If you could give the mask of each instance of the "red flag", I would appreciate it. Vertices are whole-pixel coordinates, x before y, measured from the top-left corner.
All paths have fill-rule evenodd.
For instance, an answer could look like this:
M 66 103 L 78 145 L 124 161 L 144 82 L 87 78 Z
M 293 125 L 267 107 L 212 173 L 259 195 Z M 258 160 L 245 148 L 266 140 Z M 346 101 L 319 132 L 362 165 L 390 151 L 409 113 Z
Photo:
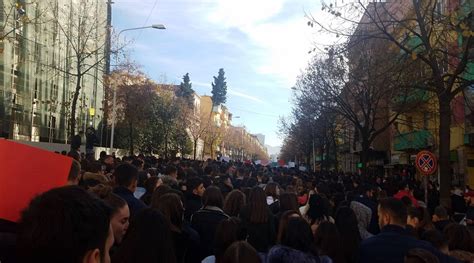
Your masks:
M 66 184 L 68 175 L 71 167 L 72 159 L 58 154 L 37 148 L 3 139 L 0 139 L 0 218 L 12 221 L 19 221 L 21 211 L 25 208 L 33 197 L 41 193 L 56 187 L 62 186 Z

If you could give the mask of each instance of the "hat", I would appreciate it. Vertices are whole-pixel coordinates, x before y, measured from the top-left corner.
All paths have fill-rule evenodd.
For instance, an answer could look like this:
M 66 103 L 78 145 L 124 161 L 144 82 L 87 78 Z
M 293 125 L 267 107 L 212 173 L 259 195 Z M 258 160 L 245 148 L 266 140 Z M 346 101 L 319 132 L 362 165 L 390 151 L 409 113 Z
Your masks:
M 465 197 L 474 197 L 474 191 L 472 190 L 467 190 L 464 194 Z

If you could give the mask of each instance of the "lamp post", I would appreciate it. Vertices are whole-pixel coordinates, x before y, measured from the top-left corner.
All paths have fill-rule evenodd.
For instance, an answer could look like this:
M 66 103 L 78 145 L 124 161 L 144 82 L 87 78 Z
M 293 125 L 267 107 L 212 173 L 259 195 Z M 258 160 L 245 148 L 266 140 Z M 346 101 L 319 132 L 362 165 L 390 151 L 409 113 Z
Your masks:
M 114 149 L 114 134 L 115 130 L 116 114 L 116 95 L 117 87 L 118 86 L 114 85 L 113 99 L 112 114 L 112 120 L 111 135 L 110 150 L 110 154 L 112 154 Z M 121 30 L 118 34 L 118 40 L 120 37 L 121 33 L 125 32 L 126 31 L 130 31 L 146 29 L 150 28 L 163 30 L 167 28 L 164 25 L 160 24 L 154 24 L 150 26 L 141 27 L 129 28 Z

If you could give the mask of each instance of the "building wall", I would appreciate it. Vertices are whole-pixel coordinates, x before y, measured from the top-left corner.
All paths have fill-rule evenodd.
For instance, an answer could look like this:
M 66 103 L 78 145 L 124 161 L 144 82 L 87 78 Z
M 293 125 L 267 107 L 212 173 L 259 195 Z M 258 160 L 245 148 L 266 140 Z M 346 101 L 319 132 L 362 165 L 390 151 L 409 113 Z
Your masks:
M 18 140 L 65 143 L 68 139 L 68 125 L 70 116 L 72 95 L 74 91 L 76 80 L 72 75 L 64 72 L 74 73 L 76 69 L 71 42 L 67 40 L 67 36 L 74 36 L 72 22 L 78 19 L 78 14 L 73 13 L 84 1 L 78 0 L 43 0 L 29 2 L 23 6 L 28 18 L 21 19 L 19 14 L 15 11 L 12 16 L 1 15 L 0 21 L 5 33 L 13 30 L 0 44 L 0 78 L 0 136 Z M 103 117 L 102 106 L 104 93 L 102 83 L 104 63 L 96 63 L 103 59 L 104 51 L 100 56 L 93 55 L 86 59 L 87 64 L 92 65 L 96 64 L 82 80 L 80 95 L 77 104 L 76 131 L 84 130 L 91 125 L 97 130 L 101 131 L 101 121 Z M 105 43 L 105 37 L 106 5 L 104 0 L 88 1 L 90 14 L 95 20 L 90 20 L 95 26 L 91 27 L 94 44 L 88 47 L 93 51 Z M 6 13 L 13 6 L 15 1 L 9 0 L 0 0 Z M 14 22 L 18 19 L 24 22 Z

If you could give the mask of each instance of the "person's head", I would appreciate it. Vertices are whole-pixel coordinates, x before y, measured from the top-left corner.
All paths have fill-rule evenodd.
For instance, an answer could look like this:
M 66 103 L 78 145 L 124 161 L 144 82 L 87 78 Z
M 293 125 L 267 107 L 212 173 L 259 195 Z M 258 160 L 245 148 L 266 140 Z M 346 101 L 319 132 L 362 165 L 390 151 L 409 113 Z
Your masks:
M 204 207 L 209 206 L 214 206 L 222 209 L 223 207 L 223 197 L 221 192 L 219 188 L 214 186 L 209 186 L 205 191 L 202 198 L 203 204 Z
M 289 220 L 292 218 L 299 217 L 301 217 L 298 211 L 296 210 L 289 210 L 285 212 L 281 215 L 281 216 L 278 228 L 277 238 L 277 242 L 280 243 L 281 243 L 282 239 L 284 233 L 286 233 Z
M 428 230 L 422 233 L 421 239 L 426 241 L 430 243 L 436 248 L 447 255 L 449 252 L 448 243 L 444 235 L 440 232 L 438 230 L 432 229 L 433 230 Z
M 443 206 L 439 206 L 435 208 L 434 213 L 432 217 L 432 221 L 435 222 L 446 220 L 450 219 L 447 211 Z
M 205 189 L 203 182 L 203 180 L 198 177 L 192 177 L 188 179 L 187 178 L 186 187 L 187 185 L 187 190 L 188 192 L 201 197 L 203 196 Z
M 250 244 L 245 241 L 237 241 L 232 244 L 225 252 L 221 263 L 243 263 L 241 262 L 250 263 L 261 263 L 261 260 L 257 252 Z
M 424 249 L 419 248 L 415 248 L 410 250 L 409 250 L 406 256 L 405 257 L 405 263 L 439 263 L 439 259 L 434 255 L 430 252 Z
M 220 263 L 225 252 L 228 247 L 233 243 L 237 241 L 245 240 L 247 234 L 245 230 L 242 226 L 240 219 L 236 217 L 231 217 L 220 222 L 217 227 L 215 237 L 215 243 L 214 245 L 215 249 L 216 263 Z
M 342 247 L 342 242 L 339 231 L 335 224 L 328 221 L 320 223 L 316 231 L 314 237 L 314 243 L 317 249 L 324 255 L 328 256 L 336 262 L 340 262 L 343 258 Z
M 245 206 L 246 202 L 246 197 L 244 193 L 239 190 L 233 190 L 226 196 L 223 209 L 226 214 L 230 216 L 238 216 L 243 206 Z
M 79 162 L 81 162 L 82 159 L 80 153 L 78 151 L 74 150 L 73 150 L 69 152 L 68 152 L 67 156 L 68 156 L 75 160 Z
M 144 184 L 146 191 L 146 193 L 152 193 L 162 184 L 162 180 L 158 177 L 157 176 L 153 176 L 147 179 L 146 180 Z
M 173 239 L 168 220 L 164 217 L 162 213 L 155 209 L 151 208 L 146 208 L 137 214 L 132 222 L 125 238 L 118 250 L 113 256 L 113 262 L 168 262 L 172 263 L 176 262 L 176 258 L 174 250 Z
M 130 191 L 135 192 L 136 188 L 137 188 L 138 174 L 138 169 L 134 166 L 130 164 L 126 163 L 123 163 L 116 168 L 113 174 L 117 185 L 120 186 L 128 188 Z
M 255 223 L 264 223 L 268 222 L 269 217 L 268 214 L 268 207 L 266 201 L 266 197 L 265 193 L 263 189 L 257 186 L 256 186 L 251 189 L 248 200 L 248 204 L 250 211 L 250 222 Z
M 265 188 L 265 192 L 266 196 L 270 196 L 274 198 L 274 199 L 278 199 L 278 198 L 280 194 L 280 190 L 278 184 L 276 183 L 270 182 L 272 183 L 268 183 Z
M 109 251 L 114 242 L 114 238 L 110 224 L 110 208 L 101 200 L 90 194 L 85 190 L 77 186 L 67 186 L 47 191 L 34 198 L 22 213 L 18 228 L 17 245 L 21 262 L 110 262 Z
M 172 165 L 169 165 L 166 167 L 165 174 L 174 178 L 177 178 L 178 174 L 178 170 L 177 170 L 176 166 Z
M 67 185 L 78 185 L 79 183 L 79 178 L 81 170 L 81 165 L 77 160 L 73 159 L 72 160 L 71 167 L 69 172 L 67 181 Z
M 344 206 L 343 206 L 338 209 L 337 210 L 335 216 L 335 223 L 338 229 L 342 236 L 350 236 L 355 239 L 359 239 L 360 237 L 360 233 L 359 231 L 357 218 L 354 212 L 351 208 Z
M 308 204 L 309 204 L 309 208 L 306 214 L 306 216 L 310 219 L 311 223 L 312 224 L 317 223 L 316 222 L 325 220 L 329 214 L 329 201 L 325 198 L 324 198 L 317 194 L 314 194 L 310 196 Z
M 298 199 L 295 193 L 285 192 L 281 194 L 279 198 L 280 207 L 280 211 L 284 212 L 285 211 L 291 210 L 295 210 L 299 211 Z
M 422 228 L 426 226 L 431 224 L 431 223 L 427 209 L 420 207 L 408 207 L 407 210 L 407 225 L 409 225 L 416 229 L 418 228 Z
M 169 221 L 171 225 L 173 231 L 181 232 L 184 214 L 184 208 L 180 196 L 174 193 L 167 193 L 160 197 L 158 201 L 153 203 L 151 207 L 160 211 Z
M 139 171 L 142 171 L 144 167 L 144 161 L 143 161 L 140 159 L 134 159 L 131 164 L 136 167 Z
M 474 205 L 474 190 L 469 190 L 464 193 L 464 197 L 467 204 L 467 205 L 472 206 Z
M 290 217 L 286 227 L 286 231 L 282 232 L 280 243 L 285 246 L 307 253 L 312 251 L 312 248 L 314 239 L 312 231 L 309 225 L 306 220 L 305 220 L 300 217 Z
M 104 201 L 111 209 L 111 217 L 110 221 L 114 235 L 115 243 L 118 244 L 122 243 L 123 238 L 126 233 L 129 226 L 130 212 L 128 205 L 124 199 L 117 195 L 112 192 L 112 187 L 100 184 L 96 186 L 89 188 L 88 191 L 94 194 Z
M 372 185 L 366 184 L 364 185 L 362 185 L 361 190 L 361 194 L 362 194 L 369 198 L 373 198 L 374 197 L 375 189 Z
M 474 252 L 474 241 L 472 236 L 467 227 L 456 223 L 452 223 L 445 227 L 443 231 L 444 235 L 448 242 L 449 250 L 462 250 L 470 252 Z
M 406 222 L 407 214 L 407 209 L 402 201 L 394 198 L 387 198 L 380 200 L 378 208 L 379 225 L 381 229 L 382 228 L 387 225 L 392 225 L 405 226 Z

